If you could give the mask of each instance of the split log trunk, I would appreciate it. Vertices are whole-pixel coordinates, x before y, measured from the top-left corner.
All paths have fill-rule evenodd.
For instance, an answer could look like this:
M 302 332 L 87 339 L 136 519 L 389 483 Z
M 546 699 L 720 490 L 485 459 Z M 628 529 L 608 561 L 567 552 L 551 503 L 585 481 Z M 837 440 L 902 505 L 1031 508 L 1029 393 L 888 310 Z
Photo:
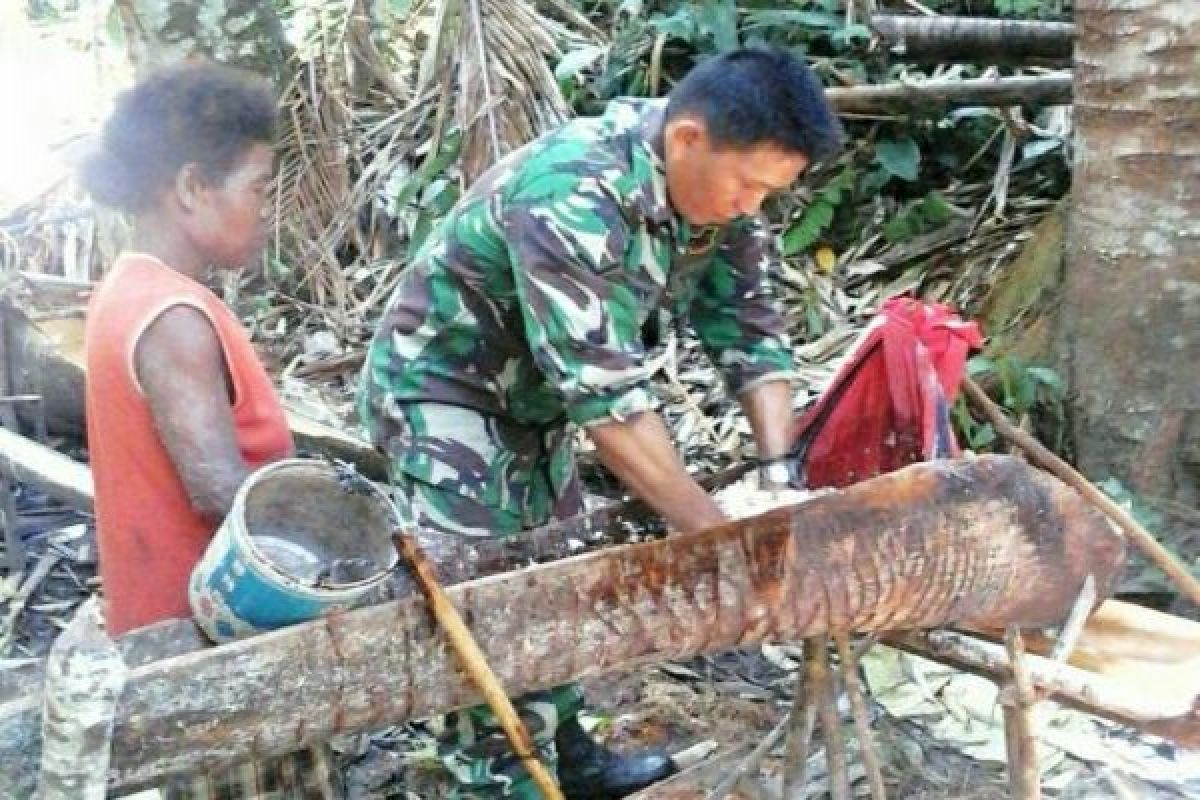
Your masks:
M 447 590 L 500 679 L 513 695 L 599 672 L 752 644 L 767 638 L 800 639 L 828 632 L 927 628 L 962 622 L 982 626 L 1058 624 L 1067 614 L 1086 576 L 1094 575 L 1101 593 L 1109 592 L 1124 560 L 1123 542 L 1103 518 L 1063 484 L 1014 458 L 988 457 L 965 461 L 922 464 L 790 507 L 691 535 L 614 548 L 475 581 Z M 412 598 L 320 620 L 133 669 L 119 707 L 114 738 L 112 788 L 150 785 L 165 774 L 205 769 L 259 755 L 285 752 L 336 733 L 367 729 L 477 703 L 480 696 L 460 670 L 422 600 Z M 0 707 L 0 784 L 29 790 L 37 753 L 37 696 L 25 696 Z
M 903 82 L 876 85 L 826 89 L 825 95 L 837 113 L 878 114 L 911 114 L 924 113 L 939 114 L 951 108 L 966 106 L 1062 105 L 1071 103 L 1072 80 L 1069 73 L 1057 73 L 1043 76 L 1031 76 L 929 81 L 918 84 Z
M 898 53 L 906 60 L 938 62 L 960 60 L 986 64 L 1020 64 L 1042 61 L 1069 63 L 1072 57 L 1074 27 L 1071 23 L 944 16 L 929 17 L 921 16 L 873 15 L 869 25 Z

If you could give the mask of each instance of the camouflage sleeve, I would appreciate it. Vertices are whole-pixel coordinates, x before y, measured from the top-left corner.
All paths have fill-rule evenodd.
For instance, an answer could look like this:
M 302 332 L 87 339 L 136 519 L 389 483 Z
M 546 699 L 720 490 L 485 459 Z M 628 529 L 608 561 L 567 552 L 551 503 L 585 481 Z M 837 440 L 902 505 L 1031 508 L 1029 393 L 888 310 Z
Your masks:
M 709 356 L 721 369 L 731 393 L 738 394 L 768 381 L 791 379 L 794 369 L 786 323 L 769 281 L 769 266 L 779 258 L 772 238 L 761 217 L 737 222 L 727 235 L 711 265 L 700 278 L 689 315 L 693 327 Z
M 512 196 L 505 218 L 506 237 L 528 344 L 537 367 L 562 396 L 568 417 L 580 426 L 611 419 L 620 420 L 658 406 L 648 388 L 651 367 L 646 366 L 640 332 L 646 313 L 657 304 L 660 287 L 644 269 L 626 266 L 625 255 L 632 238 L 646 244 L 630 230 L 619 203 L 592 178 L 579 178 L 565 191 L 560 184 L 570 178 L 554 174 L 526 184 Z

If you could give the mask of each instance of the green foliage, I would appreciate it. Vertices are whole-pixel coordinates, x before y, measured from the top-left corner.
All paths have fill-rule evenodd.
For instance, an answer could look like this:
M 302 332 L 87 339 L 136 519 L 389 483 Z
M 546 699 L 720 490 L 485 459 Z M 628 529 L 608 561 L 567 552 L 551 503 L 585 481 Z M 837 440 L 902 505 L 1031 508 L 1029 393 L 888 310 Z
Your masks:
M 816 193 L 812 201 L 803 209 L 798 219 L 794 219 L 786 228 L 781 239 L 780 248 L 783 255 L 788 256 L 804 251 L 816 243 L 832 224 L 837 209 L 852 193 L 855 185 L 856 171 L 852 164 L 844 168 L 820 190 Z
M 1163 515 L 1148 505 L 1145 501 L 1116 478 L 1110 476 L 1095 485 L 1132 517 L 1169 551 L 1184 563 L 1188 562 L 1164 535 L 1164 522 Z M 1129 566 L 1118 588 L 1125 592 L 1176 593 L 1176 589 L 1161 570 L 1147 561 L 1140 553 L 1132 552 Z M 1200 566 L 1200 559 L 1196 559 L 1193 568 Z
M 886 138 L 876 142 L 876 161 L 888 174 L 910 182 L 916 180 L 921 159 L 921 152 L 915 140 L 910 136 L 903 136 L 896 138 Z
M 976 356 L 968 360 L 966 367 L 967 375 L 978 381 L 990 376 L 999 381 L 1000 394 L 999 403 L 1013 416 L 1020 418 L 1034 415 L 1040 412 L 1062 418 L 1062 408 L 1066 388 L 1061 377 L 1050 368 L 1028 364 L 1021 358 L 1012 355 L 995 358 Z M 990 423 L 980 422 L 973 418 L 964 397 L 959 396 L 952 411 L 952 416 L 959 432 L 967 447 L 977 451 L 987 448 L 995 442 L 996 434 Z
M 919 235 L 940 227 L 954 216 L 952 208 L 937 190 L 932 190 L 923 197 L 907 204 L 884 227 L 885 238 L 892 243 L 906 242 Z

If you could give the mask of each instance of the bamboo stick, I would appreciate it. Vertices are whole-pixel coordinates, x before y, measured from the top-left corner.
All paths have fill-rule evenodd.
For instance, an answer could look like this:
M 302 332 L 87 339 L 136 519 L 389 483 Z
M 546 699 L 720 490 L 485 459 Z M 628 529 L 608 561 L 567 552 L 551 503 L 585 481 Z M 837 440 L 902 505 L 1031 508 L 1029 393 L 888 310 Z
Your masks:
M 1165 548 L 1129 514 L 1072 467 L 1046 448 L 1032 436 L 1018 429 L 1009 422 L 1003 412 L 971 378 L 963 376 L 963 388 L 971 402 L 985 414 L 999 434 L 1022 448 L 1032 461 L 1053 474 L 1097 506 L 1115 522 L 1135 545 L 1178 586 L 1193 603 L 1200 605 L 1200 581 L 1171 553 Z
M 439 584 L 434 570 L 413 536 L 399 532 L 394 538 L 398 552 L 407 560 L 425 596 L 432 613 L 446 633 L 468 676 L 474 681 L 497 718 L 522 764 L 530 774 L 538 788 L 548 800 L 565 800 L 554 777 L 540 761 L 529 733 L 519 718 L 506 693 L 458 612 Z

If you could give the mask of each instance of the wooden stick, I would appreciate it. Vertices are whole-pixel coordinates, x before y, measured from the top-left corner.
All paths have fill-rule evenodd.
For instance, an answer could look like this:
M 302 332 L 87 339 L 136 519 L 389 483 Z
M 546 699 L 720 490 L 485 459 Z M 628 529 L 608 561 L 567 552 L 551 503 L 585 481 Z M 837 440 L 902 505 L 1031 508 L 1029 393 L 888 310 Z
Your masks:
M 1040 800 L 1040 768 L 1033 714 L 1036 700 L 1030 675 L 1024 660 L 1024 645 L 1018 628 L 1012 625 L 1006 633 L 1005 642 L 1012 673 L 1011 683 L 1000 692 L 1004 709 L 1005 731 L 1011 792 L 1014 800 Z
M 826 748 L 826 757 L 829 776 L 831 800 L 848 800 L 852 797 L 848 773 L 848 762 L 837 709 L 833 674 L 830 666 L 827 635 L 808 640 L 814 644 L 814 681 L 810 689 L 813 693 L 821 723 L 822 733 Z
M 1095 579 L 1090 574 L 1085 580 L 1079 596 L 1066 621 L 1061 628 L 1050 655 L 1051 659 L 1060 663 L 1065 663 L 1074 649 L 1086 625 L 1087 620 L 1095 606 L 1096 596 Z
M 1101 509 L 1122 529 L 1133 544 L 1169 577 L 1193 603 L 1200 605 L 1200 581 L 1171 553 L 1123 509 L 1072 467 L 1045 447 L 1033 437 L 1016 428 L 1008 421 L 1003 412 L 970 377 L 963 376 L 963 388 L 971 402 L 985 414 L 998 433 L 1022 448 L 1032 461 L 1053 474 Z
M 474 681 L 499 721 L 515 752 L 538 788 L 548 800 L 565 800 L 555 779 L 537 757 L 536 749 L 528 732 L 466 625 L 438 582 L 434 570 L 412 535 L 399 533 L 393 537 L 398 551 L 409 563 L 435 618 L 445 631 L 467 674 Z
M 807 780 L 808 756 L 817 713 L 814 688 L 818 678 L 817 647 L 823 645 L 819 638 L 804 641 L 804 669 L 797 679 L 793 705 L 789 720 L 789 728 L 785 754 L 783 782 L 783 796 L 786 800 L 802 797 Z
M 757 768 L 761 761 L 783 736 L 788 727 L 789 715 L 782 719 L 770 733 L 731 771 L 705 796 L 705 800 L 723 800 L 736 785 L 741 778 L 748 775 Z
M 873 800 L 886 800 L 887 794 L 879 761 L 875 752 L 863 688 L 858 672 L 858 660 L 852 648 L 847 634 L 839 633 L 834 635 L 841 662 L 841 670 L 850 702 L 859 741 L 861 756 L 868 780 Z

